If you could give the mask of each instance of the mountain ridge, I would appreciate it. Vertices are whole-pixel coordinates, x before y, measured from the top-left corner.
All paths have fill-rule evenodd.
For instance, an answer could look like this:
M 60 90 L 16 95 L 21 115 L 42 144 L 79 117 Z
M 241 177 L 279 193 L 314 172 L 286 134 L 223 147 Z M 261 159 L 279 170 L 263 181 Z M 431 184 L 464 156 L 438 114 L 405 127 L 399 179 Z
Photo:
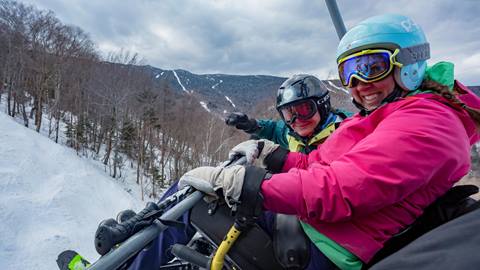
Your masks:
M 176 91 L 195 96 L 204 109 L 221 116 L 230 111 L 250 112 L 255 111 L 256 106 L 260 104 L 274 104 L 277 90 L 279 86 L 288 78 L 270 75 L 233 75 L 220 73 L 210 74 L 196 74 L 184 69 L 167 70 L 148 65 L 144 66 L 152 77 L 160 81 L 164 81 L 168 83 L 169 87 Z M 332 80 L 321 80 L 331 93 L 331 101 L 333 106 L 340 109 L 351 112 L 355 112 L 359 110 L 352 104 L 348 90 L 343 87 L 338 79 Z M 480 86 L 468 86 L 473 92 L 480 96 Z M 275 106 L 268 106 L 267 110 L 272 110 Z
M 274 105 L 277 89 L 288 78 L 269 75 L 246 75 L 212 74 L 195 74 L 184 69 L 166 70 L 150 66 L 144 66 L 155 80 L 167 82 L 170 88 L 178 92 L 182 92 L 193 95 L 201 102 L 205 109 L 218 114 L 232 111 L 251 112 L 259 102 L 269 101 Z M 351 99 L 346 89 L 341 86 L 339 80 L 321 80 L 331 93 L 333 106 L 350 111 L 357 111 L 351 103 Z

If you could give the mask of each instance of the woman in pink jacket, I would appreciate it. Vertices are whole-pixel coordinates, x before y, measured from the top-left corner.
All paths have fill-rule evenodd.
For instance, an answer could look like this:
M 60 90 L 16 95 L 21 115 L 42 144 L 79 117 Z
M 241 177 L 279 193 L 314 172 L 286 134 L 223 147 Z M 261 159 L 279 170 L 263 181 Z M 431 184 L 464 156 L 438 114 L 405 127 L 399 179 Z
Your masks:
M 360 269 L 364 263 L 368 263 L 388 239 L 412 224 L 428 205 L 447 191 L 470 170 L 470 147 L 479 139 L 480 113 L 480 99 L 453 78 L 453 64 L 444 62 L 427 67 L 426 61 L 429 57 L 429 46 L 421 29 L 409 18 L 398 15 L 386 15 L 369 18 L 351 29 L 342 39 L 337 49 L 337 60 L 340 79 L 343 85 L 349 88 L 355 104 L 361 111 L 343 122 L 338 129 L 316 150 L 307 155 L 299 153 L 291 153 L 268 141 L 247 141 L 235 147 L 230 154 L 243 153 L 253 164 L 278 173 L 268 177 L 249 167 L 236 166 L 228 168 L 203 167 L 192 170 L 182 177 L 180 185 L 191 185 L 203 189 L 201 183 L 208 182 L 215 192 L 221 188 L 229 205 L 239 202 L 250 193 L 259 191 L 258 202 L 267 210 L 280 213 L 296 215 L 303 223 L 304 230 L 321 254 L 340 269 Z M 202 189 L 215 196 L 211 190 Z

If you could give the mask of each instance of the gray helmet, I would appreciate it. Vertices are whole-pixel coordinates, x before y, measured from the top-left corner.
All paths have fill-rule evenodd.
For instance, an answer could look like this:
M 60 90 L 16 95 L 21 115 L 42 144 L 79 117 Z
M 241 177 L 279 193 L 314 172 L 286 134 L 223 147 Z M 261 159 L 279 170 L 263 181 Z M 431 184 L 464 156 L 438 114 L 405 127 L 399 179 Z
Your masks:
M 286 80 L 280 87 L 277 92 L 276 107 L 281 115 L 280 109 L 284 106 L 308 99 L 314 99 L 321 117 L 321 123 L 323 124 L 331 110 L 330 97 L 328 89 L 324 85 L 324 83 L 314 76 L 305 74 L 297 74 L 299 75 L 294 75 Z

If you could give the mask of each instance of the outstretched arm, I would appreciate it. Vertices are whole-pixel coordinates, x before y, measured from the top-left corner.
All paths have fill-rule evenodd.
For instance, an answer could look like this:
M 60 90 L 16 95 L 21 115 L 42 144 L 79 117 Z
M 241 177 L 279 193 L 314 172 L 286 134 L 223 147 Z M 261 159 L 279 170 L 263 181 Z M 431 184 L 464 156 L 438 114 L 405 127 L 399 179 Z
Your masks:
M 285 148 L 288 148 L 288 143 L 287 138 L 288 128 L 286 124 L 281 120 L 276 121 L 272 120 L 262 119 L 258 120 L 254 118 L 249 117 L 243 113 L 236 112 L 228 115 L 225 119 L 226 124 L 232 126 L 245 132 L 249 134 L 253 134 L 257 135 L 261 139 L 266 139 L 280 145 Z

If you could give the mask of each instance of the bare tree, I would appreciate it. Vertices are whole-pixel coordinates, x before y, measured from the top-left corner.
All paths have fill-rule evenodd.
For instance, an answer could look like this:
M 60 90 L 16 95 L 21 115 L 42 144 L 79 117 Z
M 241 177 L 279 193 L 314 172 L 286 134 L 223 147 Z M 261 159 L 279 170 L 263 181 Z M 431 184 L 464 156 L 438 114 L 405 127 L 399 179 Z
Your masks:
M 63 134 L 68 145 L 76 150 L 79 155 L 90 155 L 101 160 L 112 177 L 120 177 L 128 157 L 132 168 L 136 164 L 137 182 L 141 187 L 143 196 L 158 196 L 160 188 L 164 188 L 191 168 L 202 165 L 213 165 L 225 158 L 225 151 L 238 141 L 237 133 L 224 125 L 222 121 L 202 108 L 196 98 L 188 94 L 175 92 L 165 81 L 157 82 L 148 67 L 142 66 L 145 61 L 136 54 L 121 50 L 109 54 L 104 58 L 99 57 L 94 44 L 80 28 L 66 25 L 59 21 L 52 12 L 38 10 L 34 7 L 11 1 L 0 0 L 0 95 L 7 94 L 7 113 L 14 117 L 20 116 L 27 127 L 32 118 L 38 132 L 42 127 L 43 118 L 48 119 L 48 135 L 58 143 Z M 62 135 L 62 124 L 67 128 Z

